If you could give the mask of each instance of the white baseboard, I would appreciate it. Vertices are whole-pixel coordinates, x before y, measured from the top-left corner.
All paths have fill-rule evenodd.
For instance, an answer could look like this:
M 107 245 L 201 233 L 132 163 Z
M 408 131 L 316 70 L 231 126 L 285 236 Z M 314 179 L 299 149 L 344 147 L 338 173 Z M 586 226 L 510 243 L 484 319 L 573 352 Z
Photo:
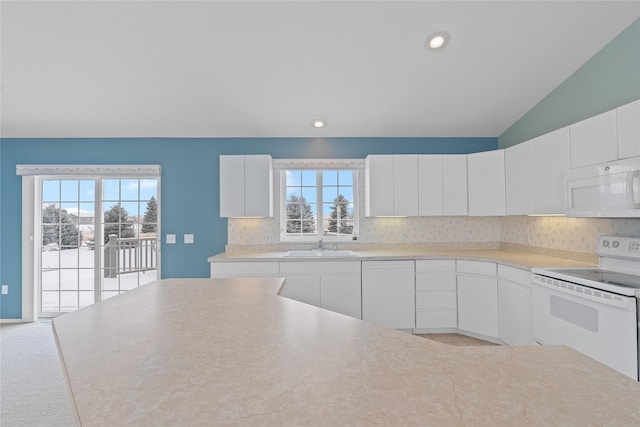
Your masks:
M 23 323 L 25 322 L 21 319 L 0 319 L 0 323 Z

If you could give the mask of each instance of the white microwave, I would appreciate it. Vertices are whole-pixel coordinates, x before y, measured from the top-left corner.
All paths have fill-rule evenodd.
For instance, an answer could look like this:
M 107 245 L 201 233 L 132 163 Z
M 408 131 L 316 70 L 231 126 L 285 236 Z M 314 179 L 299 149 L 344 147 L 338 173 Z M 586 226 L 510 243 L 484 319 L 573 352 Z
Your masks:
M 566 215 L 572 217 L 640 217 L 640 156 L 632 158 L 578 168 L 568 171 L 565 176 L 566 201 L 567 205 Z

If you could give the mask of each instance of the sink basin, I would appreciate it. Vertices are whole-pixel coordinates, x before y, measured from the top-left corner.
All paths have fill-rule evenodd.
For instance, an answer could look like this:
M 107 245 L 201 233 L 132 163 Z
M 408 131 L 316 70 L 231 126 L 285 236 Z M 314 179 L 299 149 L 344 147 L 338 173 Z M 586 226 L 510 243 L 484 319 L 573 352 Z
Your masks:
M 297 250 L 289 251 L 284 255 L 287 257 L 306 257 L 304 258 L 313 257 L 353 257 L 357 255 L 351 250 L 319 250 L 315 249 L 313 250 Z
M 293 251 L 288 251 L 286 255 L 284 256 L 289 257 L 316 257 L 320 256 L 321 251 L 313 250 L 295 250 Z
M 329 251 L 325 251 L 321 252 L 321 256 L 326 257 L 352 257 L 357 255 L 352 251 L 350 250 L 327 250 Z

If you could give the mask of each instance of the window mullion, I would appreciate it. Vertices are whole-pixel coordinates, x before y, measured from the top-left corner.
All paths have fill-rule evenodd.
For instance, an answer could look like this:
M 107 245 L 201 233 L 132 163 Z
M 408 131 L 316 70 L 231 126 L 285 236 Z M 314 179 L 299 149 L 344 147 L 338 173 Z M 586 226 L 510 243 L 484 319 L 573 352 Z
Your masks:
M 323 238 L 324 213 L 323 198 L 323 189 L 322 170 L 318 169 L 316 172 L 316 189 L 317 217 L 316 221 L 317 233 L 318 238 L 321 239 Z

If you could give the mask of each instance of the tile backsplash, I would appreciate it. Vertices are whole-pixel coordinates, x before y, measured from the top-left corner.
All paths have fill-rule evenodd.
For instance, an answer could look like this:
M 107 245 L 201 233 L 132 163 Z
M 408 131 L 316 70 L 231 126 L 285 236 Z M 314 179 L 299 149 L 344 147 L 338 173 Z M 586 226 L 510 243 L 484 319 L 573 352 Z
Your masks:
M 360 218 L 360 230 L 357 244 L 478 243 L 503 243 L 564 251 L 594 253 L 597 238 L 601 235 L 615 235 L 640 237 L 640 219 L 590 219 L 582 218 L 514 216 L 512 217 L 423 217 L 401 218 Z M 228 224 L 228 245 L 235 247 L 271 245 L 279 243 L 279 222 L 277 218 L 257 219 L 242 219 L 230 218 Z

